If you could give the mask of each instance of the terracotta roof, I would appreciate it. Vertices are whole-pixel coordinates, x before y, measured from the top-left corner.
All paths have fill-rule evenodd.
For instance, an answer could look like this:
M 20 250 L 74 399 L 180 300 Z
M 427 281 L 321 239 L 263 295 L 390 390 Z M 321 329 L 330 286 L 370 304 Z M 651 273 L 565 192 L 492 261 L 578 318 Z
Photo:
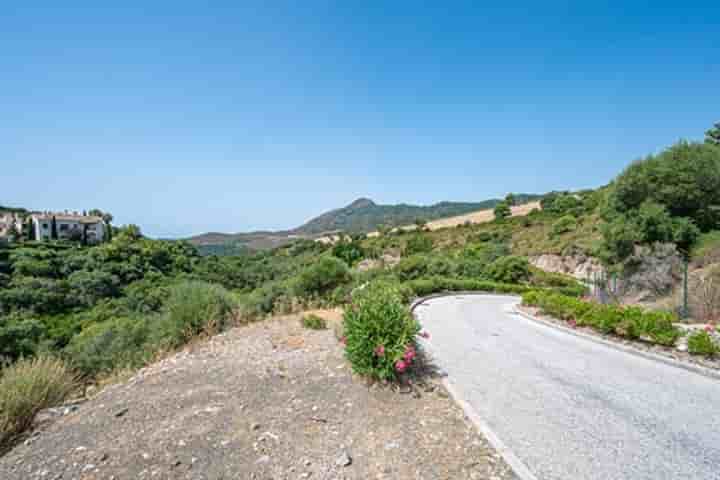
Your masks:
M 103 221 L 101 217 L 93 216 L 88 216 L 69 214 L 59 213 L 54 214 L 37 214 L 32 216 L 40 220 L 51 221 L 54 216 L 57 221 L 67 221 L 92 224 L 99 223 Z

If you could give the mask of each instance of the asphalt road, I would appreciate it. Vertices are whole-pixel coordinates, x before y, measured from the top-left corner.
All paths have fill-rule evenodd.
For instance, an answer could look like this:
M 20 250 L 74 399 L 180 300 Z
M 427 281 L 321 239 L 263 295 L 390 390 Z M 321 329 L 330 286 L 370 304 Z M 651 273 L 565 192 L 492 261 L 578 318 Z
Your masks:
M 446 372 L 460 395 L 538 479 L 607 480 L 720 479 L 720 381 L 613 349 L 551 328 L 510 313 L 510 305 L 518 301 L 509 297 L 489 296 L 458 296 L 433 299 L 418 307 L 415 313 L 430 335 L 429 347 L 436 361 Z

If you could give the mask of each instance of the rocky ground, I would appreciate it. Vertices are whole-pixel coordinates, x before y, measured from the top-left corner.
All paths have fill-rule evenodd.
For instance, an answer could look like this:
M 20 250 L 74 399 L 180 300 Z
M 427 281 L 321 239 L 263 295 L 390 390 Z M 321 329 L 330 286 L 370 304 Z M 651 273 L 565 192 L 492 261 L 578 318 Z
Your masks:
M 332 330 L 314 331 L 301 328 L 295 315 L 231 330 L 144 369 L 128 381 L 108 387 L 87 401 L 49 413 L 30 437 L 0 459 L 0 479 L 50 479 L 499 479 L 515 478 L 503 460 L 476 431 L 436 379 L 427 375 L 415 378 L 412 388 L 394 389 L 368 383 L 352 375 Z

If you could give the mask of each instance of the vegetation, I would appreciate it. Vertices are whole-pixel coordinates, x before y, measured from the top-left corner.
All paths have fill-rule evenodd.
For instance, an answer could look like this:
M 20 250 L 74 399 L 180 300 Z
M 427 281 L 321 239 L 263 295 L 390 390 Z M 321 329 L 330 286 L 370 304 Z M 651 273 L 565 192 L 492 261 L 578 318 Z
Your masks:
M 708 332 L 704 331 L 699 331 L 691 334 L 688 338 L 688 352 L 692 354 L 705 356 L 709 357 L 713 357 L 720 353 L 720 346 L 716 343 Z
M 355 296 L 351 305 L 346 310 L 344 318 L 344 328 L 346 348 L 346 355 L 356 373 L 381 380 L 391 380 L 409 368 L 416 356 L 415 338 L 420 331 L 419 324 L 412 315 L 400 291 L 394 284 L 383 282 L 373 282 Z
M 33 359 L 23 359 L 0 371 L 0 451 L 4 450 L 14 438 L 30 427 L 36 415 L 40 410 L 57 404 L 64 400 L 73 390 L 76 384 L 74 375 L 71 371 L 61 360 L 47 356 L 40 356 Z
M 322 330 L 327 328 L 327 324 L 325 320 L 321 317 L 315 314 L 309 314 L 303 316 L 301 320 L 302 325 L 306 328 L 316 330 Z

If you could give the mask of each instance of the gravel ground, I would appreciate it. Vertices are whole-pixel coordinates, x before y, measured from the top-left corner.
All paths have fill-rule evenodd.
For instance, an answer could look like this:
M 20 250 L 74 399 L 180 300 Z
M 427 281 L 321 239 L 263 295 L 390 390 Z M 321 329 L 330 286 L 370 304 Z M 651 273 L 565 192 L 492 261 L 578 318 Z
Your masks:
M 622 479 L 645 480 L 680 479 L 720 479 L 720 418 L 717 414 L 720 403 L 720 382 L 701 375 L 616 350 L 509 313 L 514 298 L 496 296 L 466 296 L 433 299 L 416 308 L 416 314 L 431 335 L 429 346 L 438 364 L 444 369 L 460 394 L 478 413 L 497 435 L 538 478 L 549 480 L 560 479 Z
M 106 388 L 90 400 L 69 408 L 55 410 L 66 414 L 60 416 L 46 415 L 35 433 L 0 459 L 0 479 L 338 479 L 510 479 L 515 477 L 501 458 L 465 419 L 462 412 L 435 378 L 417 377 L 413 388 L 393 389 L 377 385 L 371 386 L 351 375 L 340 346 L 330 330 L 316 331 L 302 329 L 295 315 L 232 330 L 146 368 L 126 382 Z

